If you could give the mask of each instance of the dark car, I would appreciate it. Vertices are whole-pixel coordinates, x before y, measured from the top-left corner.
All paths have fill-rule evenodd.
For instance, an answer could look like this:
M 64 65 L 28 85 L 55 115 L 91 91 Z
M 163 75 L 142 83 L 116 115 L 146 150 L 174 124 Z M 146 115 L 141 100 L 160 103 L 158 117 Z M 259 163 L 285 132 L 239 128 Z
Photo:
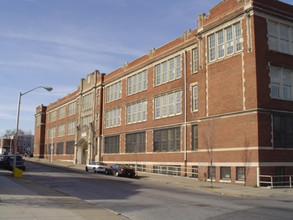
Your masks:
M 4 167 L 5 165 L 5 161 L 4 160 L 5 156 L 4 155 L 0 155 L 0 167 Z
M 113 175 L 117 176 L 134 177 L 136 174 L 134 169 L 127 165 L 117 164 L 115 164 L 111 166 L 112 171 Z
M 14 156 L 12 155 L 8 155 L 10 156 L 5 156 L 4 159 L 4 166 L 6 169 L 13 170 L 13 168 Z M 26 169 L 25 160 L 21 157 L 23 156 L 17 155 L 16 158 L 16 168 L 18 168 L 22 170 L 25 170 Z

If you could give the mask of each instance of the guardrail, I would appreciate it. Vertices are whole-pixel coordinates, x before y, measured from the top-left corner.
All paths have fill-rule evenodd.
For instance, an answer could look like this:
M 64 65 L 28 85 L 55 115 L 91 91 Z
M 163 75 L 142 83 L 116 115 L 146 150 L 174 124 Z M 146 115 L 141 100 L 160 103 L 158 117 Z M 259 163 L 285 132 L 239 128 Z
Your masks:
M 292 188 L 293 186 L 293 176 L 291 175 L 260 175 L 259 177 L 259 181 L 260 187 L 280 188 L 285 188 L 287 187 Z
M 146 165 L 134 164 L 128 164 L 138 172 L 141 172 L 159 174 L 166 175 L 179 176 L 193 178 L 198 178 L 198 168 L 194 166 L 195 167 L 185 167 L 187 168 L 179 166 L 159 165 L 155 165 L 151 167 L 147 167 Z

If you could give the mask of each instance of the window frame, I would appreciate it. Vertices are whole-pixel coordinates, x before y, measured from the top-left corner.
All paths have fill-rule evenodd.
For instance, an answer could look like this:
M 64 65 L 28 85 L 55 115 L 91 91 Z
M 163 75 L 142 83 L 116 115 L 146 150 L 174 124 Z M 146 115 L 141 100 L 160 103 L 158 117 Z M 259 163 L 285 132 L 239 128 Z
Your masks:
M 120 153 L 120 135 L 117 135 L 113 136 L 109 136 L 105 137 L 104 142 L 104 154 L 115 154 Z
M 146 150 L 146 133 L 145 131 L 143 132 L 132 133 L 126 134 L 125 141 L 125 152 L 128 153 L 144 153 Z
M 242 51 L 243 49 L 243 39 L 242 34 L 243 34 L 241 21 L 239 21 L 235 23 L 219 30 L 207 36 L 208 59 L 209 63 L 229 57 Z
M 277 99 L 289 101 L 293 101 L 293 71 L 292 69 L 275 66 L 270 66 L 270 70 L 269 74 L 270 78 L 270 97 L 273 99 Z M 288 84 L 287 85 L 284 81 L 285 77 L 285 74 L 288 74 L 290 79 L 289 78 L 290 83 Z M 284 90 L 285 88 L 289 89 L 289 97 L 288 97 L 283 94 L 286 94 Z
M 180 127 L 173 127 L 175 128 L 170 128 L 154 130 L 153 133 L 153 152 L 180 152 L 181 150 L 181 131 Z
M 176 116 L 182 114 L 182 101 L 181 97 L 182 95 L 182 91 L 180 90 L 176 90 L 171 92 L 158 95 L 154 97 L 154 119 L 159 119 Z M 173 103 L 170 102 L 170 100 L 173 100 Z M 171 99 L 170 95 L 174 97 Z M 174 111 L 171 110 L 173 109 Z
M 182 72 L 181 67 L 182 69 L 181 60 L 181 54 L 178 55 L 165 61 L 164 61 L 154 66 L 154 87 L 159 86 L 178 79 L 182 77 Z

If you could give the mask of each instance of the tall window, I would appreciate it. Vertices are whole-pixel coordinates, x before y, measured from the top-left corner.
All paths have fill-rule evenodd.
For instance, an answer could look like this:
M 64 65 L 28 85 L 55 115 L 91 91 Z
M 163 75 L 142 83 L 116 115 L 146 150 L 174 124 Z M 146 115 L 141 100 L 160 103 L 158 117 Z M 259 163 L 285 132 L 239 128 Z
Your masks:
M 63 149 L 64 143 L 63 142 L 59 142 L 58 144 L 57 142 L 57 147 L 56 154 L 63 154 Z
M 112 85 L 107 87 L 106 90 L 106 101 L 107 103 L 120 99 L 122 96 L 122 83 L 120 82 L 118 82 Z
M 76 121 L 70 121 L 72 122 L 68 122 L 67 127 L 67 135 L 71 135 L 75 134 L 76 128 Z
M 119 106 L 119 108 L 108 110 L 106 113 L 106 128 L 115 127 L 120 126 L 121 124 L 121 109 Z
M 154 152 L 165 152 L 180 151 L 181 135 L 180 128 L 172 128 L 168 129 L 164 129 L 156 130 L 154 132 L 154 142 L 153 144 L 154 148 Z
M 239 181 L 245 181 L 245 167 L 236 167 L 236 180 Z
M 67 141 L 66 144 L 66 154 L 74 154 L 74 146 L 75 142 L 73 141 Z
M 93 93 L 89 93 L 91 94 L 88 94 L 84 96 L 83 95 L 82 104 L 82 110 L 88 110 L 92 108 L 93 104 Z
M 197 86 L 193 86 L 192 89 L 192 111 L 197 111 L 198 109 L 198 86 L 196 85 Z
M 64 106 L 60 108 L 59 109 L 59 119 L 61 119 L 65 118 L 65 106 Z
M 291 26 L 277 22 L 270 20 L 268 20 L 268 39 L 269 49 L 275 51 L 281 52 L 282 53 L 289 54 L 293 55 L 293 26 Z
M 81 124 L 82 126 L 86 125 L 89 126 L 89 125 L 92 121 L 92 115 L 88 115 L 81 118 Z
M 74 115 L 76 112 L 76 102 L 73 102 L 69 104 L 68 107 L 68 116 Z
M 64 136 L 65 132 L 64 134 L 65 130 L 65 126 L 66 125 L 62 124 L 58 126 L 58 137 L 60 137 Z
M 289 69 L 284 68 L 280 67 L 272 66 L 270 68 L 270 76 L 271 82 L 270 86 L 271 90 L 271 97 L 286 100 L 293 100 L 293 71 Z
M 241 26 L 240 22 L 236 23 L 236 24 L 229 26 L 224 29 L 220 30 L 219 31 L 208 36 L 208 43 L 209 61 L 214 61 L 233 54 L 242 50 L 242 33 Z
M 146 135 L 145 137 L 145 132 L 139 132 L 141 133 L 127 134 L 126 137 L 126 153 L 130 153 L 145 152 L 145 141 Z
M 162 63 L 155 66 L 155 86 L 156 86 L 172 81 L 181 77 L 181 62 L 180 55 L 176 57 L 166 61 Z
M 193 127 L 192 125 L 192 150 L 197 150 L 198 148 L 198 125 L 194 125 Z
M 120 149 L 120 142 L 119 138 L 120 138 L 118 134 L 117 136 L 115 136 L 105 137 L 104 148 L 104 153 L 119 153 Z
M 50 114 L 50 122 L 52 122 L 56 121 L 56 109 L 54 112 L 53 110 Z
M 137 93 L 143 91 L 147 89 L 147 72 L 146 70 L 144 71 L 139 73 L 132 76 L 127 79 L 127 89 L 128 95 L 136 94 Z
M 49 137 L 50 139 L 55 138 L 55 127 L 51 127 L 49 130 Z
M 286 115 L 276 114 L 274 115 L 273 116 L 273 133 L 274 147 L 277 148 L 293 148 L 293 114 L 289 115 Z
M 147 101 L 145 100 L 143 101 L 142 101 L 130 104 L 131 105 L 127 105 L 127 124 L 137 123 L 139 122 L 146 121 L 147 105 Z
M 197 48 L 196 48 L 192 50 L 192 72 L 195 73 L 198 71 L 198 52 Z
M 170 93 L 164 94 L 163 94 L 157 97 L 156 96 L 154 102 L 155 104 L 155 117 L 156 119 L 161 118 L 177 115 L 181 114 L 181 91 L 178 91 Z

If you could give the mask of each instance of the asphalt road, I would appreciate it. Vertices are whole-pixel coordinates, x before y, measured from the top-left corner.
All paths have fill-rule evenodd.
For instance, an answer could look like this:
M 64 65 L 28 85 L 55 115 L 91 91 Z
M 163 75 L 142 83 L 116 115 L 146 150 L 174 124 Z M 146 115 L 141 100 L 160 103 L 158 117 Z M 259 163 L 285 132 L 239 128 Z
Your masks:
M 292 219 L 293 213 L 293 201 L 272 199 L 264 199 L 235 197 L 201 192 L 196 190 L 183 188 L 183 187 L 148 181 L 142 177 L 131 179 L 122 177 L 106 176 L 102 174 L 89 173 L 71 170 L 67 168 L 58 168 L 36 163 L 27 162 L 27 171 L 25 171 L 25 176 L 32 181 L 41 185 L 48 187 L 66 195 L 76 197 L 92 205 L 109 209 L 119 213 L 124 216 L 134 220 L 151 220 L 158 219 L 162 220 L 179 219 L 185 220 L 192 219 L 256 219 L 260 220 L 281 219 Z

